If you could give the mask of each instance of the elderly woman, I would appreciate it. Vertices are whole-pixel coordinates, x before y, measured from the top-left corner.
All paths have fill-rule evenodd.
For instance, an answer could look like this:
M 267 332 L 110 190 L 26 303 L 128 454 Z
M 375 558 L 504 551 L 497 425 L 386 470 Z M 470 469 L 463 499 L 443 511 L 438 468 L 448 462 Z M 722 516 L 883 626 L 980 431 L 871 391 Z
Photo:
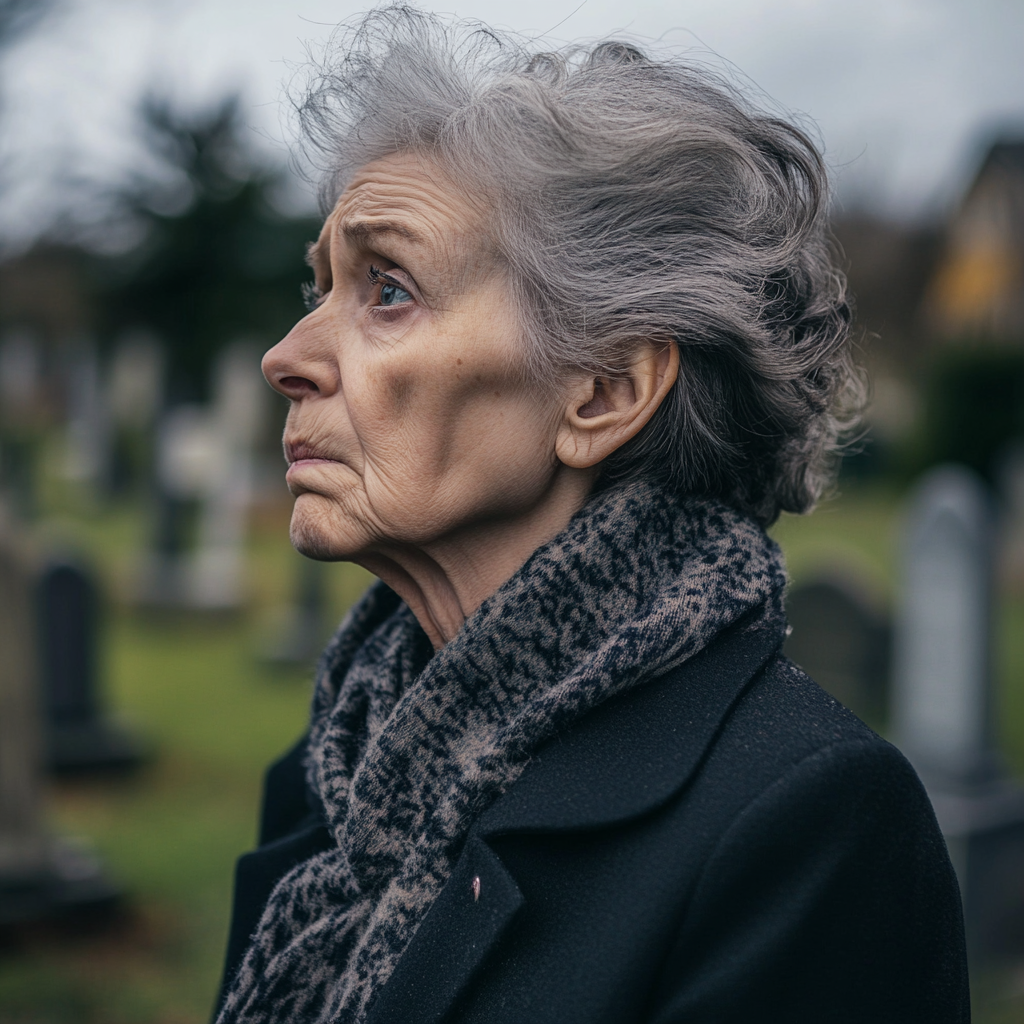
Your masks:
M 782 656 L 784 567 L 765 526 L 815 504 L 861 388 L 850 354 L 845 286 L 829 252 L 824 164 L 804 133 L 759 111 L 703 69 L 618 43 L 533 55 L 517 41 L 401 8 L 384 8 L 344 35 L 301 107 L 307 132 L 326 158 L 324 230 L 311 250 L 310 312 L 263 360 L 267 380 L 292 403 L 284 435 L 294 546 L 311 558 L 355 561 L 380 577 L 341 625 L 320 663 L 309 735 L 269 773 L 260 848 L 240 860 L 220 1022 L 557 1024 L 967 1021 L 968 1005 L 958 887 L 926 796 L 908 763 Z

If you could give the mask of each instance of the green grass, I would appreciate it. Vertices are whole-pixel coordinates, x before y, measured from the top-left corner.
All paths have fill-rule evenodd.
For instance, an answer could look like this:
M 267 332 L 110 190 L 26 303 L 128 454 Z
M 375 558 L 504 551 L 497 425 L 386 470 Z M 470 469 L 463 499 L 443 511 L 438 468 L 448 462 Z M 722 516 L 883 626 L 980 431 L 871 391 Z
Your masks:
M 53 784 L 48 809 L 56 829 L 89 839 L 128 894 L 127 912 L 106 928 L 85 935 L 48 928 L 27 932 L 0 954 L 0 1019 L 6 1024 L 192 1024 L 207 1020 L 217 983 L 226 933 L 234 859 L 254 841 L 262 769 L 300 734 L 308 711 L 310 670 L 270 671 L 258 662 L 276 609 L 292 591 L 298 560 L 286 539 L 286 512 L 273 511 L 258 518 L 250 548 L 250 577 L 246 612 L 234 620 L 145 619 L 133 612 L 127 602 L 144 537 L 145 519 L 136 508 L 98 511 L 58 495 L 43 535 L 88 552 L 101 569 L 111 601 L 104 647 L 104 674 L 109 703 L 154 745 L 153 762 L 129 779 Z M 882 605 L 891 602 L 895 576 L 895 531 L 901 496 L 885 489 L 859 489 L 825 505 L 811 517 L 785 517 L 775 529 L 797 581 L 836 567 L 857 574 Z M 1001 604 L 999 638 L 1001 728 L 1005 754 L 1017 773 L 1024 773 L 1024 603 L 1019 598 Z M 329 567 L 330 596 L 335 620 L 363 589 L 369 577 L 351 566 Z M 997 979 L 977 1019 L 990 1023 L 1024 1017 L 1021 1001 L 1005 998 L 1006 985 Z
M 840 573 L 856 580 L 878 606 L 890 614 L 895 603 L 899 569 L 899 545 L 903 496 L 895 489 L 879 486 L 858 488 L 824 503 L 811 516 L 783 516 L 771 531 L 785 552 L 792 581 L 797 584 L 821 574 Z M 1012 773 L 1024 779 L 1024 593 L 1005 593 L 998 596 L 993 634 L 995 650 L 996 718 L 1001 751 Z
M 101 571 L 110 597 L 103 649 L 105 688 L 109 705 L 151 744 L 155 756 L 140 772 L 127 778 L 52 783 L 48 810 L 54 828 L 88 840 L 128 895 L 125 912 L 110 925 L 89 935 L 48 927 L 19 934 L 0 955 L 0 1020 L 13 1024 L 190 1024 L 208 1019 L 223 958 L 234 860 L 254 843 L 262 770 L 300 735 L 307 719 L 312 670 L 267 668 L 257 655 L 267 642 L 266 624 L 291 592 L 299 559 L 287 542 L 286 517 L 273 516 L 256 531 L 251 545 L 246 614 L 234 619 L 140 617 L 126 603 L 144 536 L 143 519 L 134 509 L 54 517 L 41 532 L 44 542 L 88 552 Z M 336 620 L 370 579 L 355 566 L 329 566 L 329 597 Z

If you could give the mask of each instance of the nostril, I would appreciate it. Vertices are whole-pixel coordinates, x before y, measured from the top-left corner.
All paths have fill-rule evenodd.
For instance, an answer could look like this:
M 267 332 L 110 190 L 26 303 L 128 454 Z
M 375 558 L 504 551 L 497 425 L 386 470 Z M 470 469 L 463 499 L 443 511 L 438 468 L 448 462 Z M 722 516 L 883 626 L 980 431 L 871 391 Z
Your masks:
M 319 393 L 319 388 L 315 383 L 307 378 L 296 376 L 285 376 L 278 379 L 277 383 L 280 390 L 290 397 L 300 397 L 309 393 Z

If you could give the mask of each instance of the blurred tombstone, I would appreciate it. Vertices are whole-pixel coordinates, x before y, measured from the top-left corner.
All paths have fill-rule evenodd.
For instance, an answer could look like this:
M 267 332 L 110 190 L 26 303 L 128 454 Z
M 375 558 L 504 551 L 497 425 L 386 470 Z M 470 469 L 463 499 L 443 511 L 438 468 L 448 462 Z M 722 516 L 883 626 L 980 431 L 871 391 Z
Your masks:
M 149 332 L 137 331 L 124 335 L 116 346 L 111 363 L 109 381 L 109 405 L 113 428 L 113 448 L 110 466 L 110 487 L 115 492 L 131 491 L 149 478 L 149 469 L 153 455 L 153 432 L 163 388 L 164 354 L 157 338 Z
M 266 415 L 268 390 L 261 372 L 258 351 L 242 342 L 225 349 L 216 365 L 213 427 L 220 464 L 207 486 L 198 527 L 198 542 L 193 571 L 193 602 L 200 607 L 229 608 L 239 605 L 242 598 L 244 559 L 244 545 L 249 507 L 253 496 L 255 467 L 254 449 Z
M 901 605 L 896 650 L 896 728 L 902 747 L 924 776 L 946 787 L 967 785 L 990 778 L 998 771 L 992 729 L 991 643 L 993 510 L 985 485 L 967 469 L 951 466 L 931 472 L 920 486 L 909 513 L 905 537 Z
M 9 538 L 0 534 L 0 709 L 0 881 L 0 885 L 33 875 L 44 862 L 46 837 L 41 816 L 40 776 L 42 740 L 38 709 L 31 614 L 32 607 L 30 573 L 14 552 Z
M 161 421 L 157 437 L 158 529 L 156 548 L 144 588 L 144 600 L 150 604 L 213 610 L 230 610 L 241 604 L 243 593 L 244 541 L 254 482 L 254 449 L 267 410 L 267 390 L 260 371 L 257 351 L 242 343 L 227 348 L 216 364 L 214 402 L 210 408 L 185 404 L 169 411 Z
M 48 738 L 47 762 L 52 771 L 69 774 L 101 770 L 129 769 L 138 766 L 143 754 L 141 744 L 102 712 L 97 683 L 97 653 L 100 611 L 97 587 L 90 574 L 74 562 L 58 561 L 45 567 L 37 587 L 37 630 Z
M 190 605 L 191 588 L 189 555 L 193 544 L 193 528 L 199 502 L 211 479 L 219 469 L 213 427 L 207 410 L 198 405 L 180 405 L 165 412 L 158 424 L 156 434 L 155 512 L 156 516 L 153 548 L 144 567 L 139 596 L 143 604 L 155 607 L 181 607 Z
M 65 476 L 94 490 L 103 486 L 108 480 L 111 451 L 111 426 L 108 403 L 105 399 L 99 354 L 92 339 L 77 339 L 68 347 L 66 374 L 66 386 L 68 413 Z
M 1001 511 L 1000 547 L 998 565 L 1001 583 L 1014 594 L 1024 594 L 1024 441 L 1018 441 L 1005 448 L 998 461 L 997 474 Z
M 894 646 L 894 729 L 897 742 L 917 768 L 927 788 L 959 876 L 964 899 L 969 944 L 975 956 L 988 959 L 1019 955 L 1024 949 L 1024 795 L 1005 775 L 995 745 L 993 685 L 991 654 L 994 517 L 991 498 L 981 479 L 965 467 L 945 466 L 932 471 L 922 481 L 910 505 L 904 537 L 902 592 Z
M 264 655 L 267 662 L 282 665 L 307 665 L 315 660 L 324 646 L 327 610 L 326 589 L 326 563 L 301 556 L 297 573 L 296 599 L 285 611 L 279 633 L 273 638 Z
M 53 837 L 46 826 L 42 802 L 42 729 L 32 611 L 32 576 L 21 555 L 24 546 L 0 520 L 0 740 L 0 926 L 8 926 L 74 910 L 81 912 L 106 909 L 118 896 L 117 890 L 108 882 L 95 858 L 70 842 Z
M 40 359 L 38 347 L 32 334 L 26 330 L 15 330 L 6 333 L 0 345 L 0 392 L 5 410 L 24 408 L 33 402 L 38 387 L 40 374 Z
M 10 509 L 23 518 L 29 518 L 34 514 L 36 505 L 36 457 L 37 439 L 34 427 L 37 414 L 41 375 L 40 352 L 33 335 L 26 330 L 15 330 L 6 333 L 0 342 L 0 482 Z
M 884 721 L 887 710 L 890 634 L 887 622 L 853 581 L 837 576 L 795 585 L 787 595 L 786 612 L 792 630 L 785 643 L 785 653 L 833 696 L 863 720 L 878 728 Z

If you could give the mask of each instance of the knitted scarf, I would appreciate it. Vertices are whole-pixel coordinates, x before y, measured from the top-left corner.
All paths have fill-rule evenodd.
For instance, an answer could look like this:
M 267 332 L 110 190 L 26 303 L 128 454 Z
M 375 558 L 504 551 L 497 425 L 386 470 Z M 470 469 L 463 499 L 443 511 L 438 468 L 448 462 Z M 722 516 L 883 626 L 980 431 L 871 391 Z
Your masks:
M 518 778 L 537 746 L 616 693 L 658 677 L 697 653 L 725 627 L 749 612 L 756 623 L 781 618 L 784 571 L 779 550 L 755 522 L 714 501 L 674 498 L 648 483 L 632 483 L 597 493 L 556 538 L 542 547 L 468 619 L 456 637 L 435 654 L 408 607 L 381 583 L 375 584 L 349 614 L 320 660 L 306 773 L 338 847 L 312 857 L 283 876 L 272 893 L 217 1024 L 360 1023 L 447 880 L 472 822 Z

